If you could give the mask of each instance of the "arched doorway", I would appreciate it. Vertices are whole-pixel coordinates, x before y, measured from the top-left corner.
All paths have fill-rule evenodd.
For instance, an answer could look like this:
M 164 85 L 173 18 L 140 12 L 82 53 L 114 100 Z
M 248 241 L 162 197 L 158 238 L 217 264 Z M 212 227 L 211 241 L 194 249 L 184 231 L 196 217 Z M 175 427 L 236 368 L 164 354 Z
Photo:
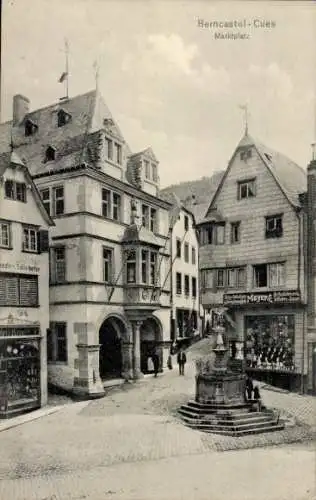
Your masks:
M 156 348 L 161 359 L 162 355 L 161 348 L 159 345 L 159 341 L 162 339 L 162 335 L 160 323 L 153 317 L 148 317 L 142 324 L 140 328 L 140 336 L 141 358 L 141 371 L 144 373 L 149 373 L 153 371 L 153 365 L 152 367 L 151 357 Z
M 120 377 L 122 372 L 122 352 L 121 345 L 125 330 L 125 326 L 122 320 L 111 316 L 104 321 L 101 326 L 99 332 L 99 342 L 100 346 L 99 363 L 100 375 L 101 379 L 106 379 Z

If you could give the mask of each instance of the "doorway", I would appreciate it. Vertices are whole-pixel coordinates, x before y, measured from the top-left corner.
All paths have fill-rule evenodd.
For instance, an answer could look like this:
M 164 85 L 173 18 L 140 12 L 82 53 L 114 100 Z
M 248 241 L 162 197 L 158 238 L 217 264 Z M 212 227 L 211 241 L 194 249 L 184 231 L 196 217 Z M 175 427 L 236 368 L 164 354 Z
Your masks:
M 122 321 L 115 317 L 109 317 L 102 324 L 99 331 L 99 342 L 100 346 L 99 363 L 100 376 L 101 380 L 121 377 L 122 369 L 122 348 L 121 344 L 122 334 L 125 328 L 125 327 Z

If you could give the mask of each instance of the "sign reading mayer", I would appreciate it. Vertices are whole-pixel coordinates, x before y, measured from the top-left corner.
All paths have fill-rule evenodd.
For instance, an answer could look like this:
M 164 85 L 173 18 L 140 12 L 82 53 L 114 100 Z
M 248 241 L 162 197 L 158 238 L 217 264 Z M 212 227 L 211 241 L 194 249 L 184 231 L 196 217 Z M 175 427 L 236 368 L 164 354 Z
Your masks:
M 236 305 L 259 304 L 282 304 L 297 303 L 301 302 L 301 295 L 299 290 L 287 290 L 285 291 L 257 292 L 251 293 L 240 293 L 224 294 L 223 299 L 223 303 L 226 305 Z

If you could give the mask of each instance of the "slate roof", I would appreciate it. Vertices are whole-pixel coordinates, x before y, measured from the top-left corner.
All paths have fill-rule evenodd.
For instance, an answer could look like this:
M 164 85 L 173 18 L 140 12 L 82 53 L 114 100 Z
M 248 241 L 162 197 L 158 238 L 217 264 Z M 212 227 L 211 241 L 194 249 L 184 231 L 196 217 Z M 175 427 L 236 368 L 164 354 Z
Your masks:
M 0 178 L 2 178 L 6 170 L 9 166 L 13 164 L 17 166 L 22 169 L 26 180 L 32 191 L 37 205 L 43 217 L 49 226 L 54 226 L 55 224 L 52 219 L 48 214 L 43 204 L 43 202 L 38 190 L 27 167 L 17 154 L 18 153 L 14 152 L 6 152 L 0 154 Z
M 237 146 L 234 152 L 226 170 L 217 188 L 209 205 L 207 212 L 211 210 L 215 202 L 217 195 L 220 191 L 223 184 L 238 150 L 250 146 L 255 147 L 264 165 L 271 173 L 282 191 L 292 206 L 299 207 L 300 205 L 299 195 L 307 190 L 307 175 L 303 168 L 302 168 L 284 155 L 267 147 L 258 141 L 252 138 L 249 134 L 245 134 Z M 205 222 L 209 219 L 208 212 L 206 217 L 200 222 Z
M 10 151 L 12 146 L 17 150 L 23 161 L 25 157 L 32 175 L 37 175 L 51 170 L 56 171 L 73 166 L 77 166 L 78 162 L 86 162 L 95 166 L 97 159 L 97 150 L 99 138 L 98 134 L 100 130 L 108 129 L 114 137 L 118 137 L 125 142 L 121 132 L 99 92 L 95 90 L 66 100 L 63 100 L 51 105 L 28 113 L 18 125 L 13 126 L 13 120 L 0 124 L 0 152 Z M 70 121 L 62 127 L 57 127 L 57 112 L 62 109 L 71 115 Z M 32 136 L 25 136 L 25 121 L 29 119 L 38 126 L 37 131 Z M 45 151 L 48 146 L 56 147 L 56 161 L 45 163 Z M 130 150 L 126 144 L 129 155 Z
M 192 181 L 189 181 L 170 186 L 160 191 L 160 197 L 169 197 L 171 192 L 178 198 L 188 211 L 192 213 L 197 224 L 203 220 L 208 209 L 212 198 L 221 179 L 224 173 L 222 170 L 214 173 L 211 177 L 204 177 L 200 179 Z

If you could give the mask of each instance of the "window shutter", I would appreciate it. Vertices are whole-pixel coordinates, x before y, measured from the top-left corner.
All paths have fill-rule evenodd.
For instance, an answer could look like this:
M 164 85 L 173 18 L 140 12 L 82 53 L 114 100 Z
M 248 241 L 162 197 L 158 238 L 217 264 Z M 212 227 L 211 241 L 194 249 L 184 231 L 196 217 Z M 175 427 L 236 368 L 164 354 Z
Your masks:
M 39 239 L 38 237 L 39 245 L 39 253 L 49 252 L 49 234 L 48 230 L 40 230 L 39 233 Z
M 20 278 L 20 306 L 34 306 L 38 305 L 38 280 L 37 276 L 29 276 Z

